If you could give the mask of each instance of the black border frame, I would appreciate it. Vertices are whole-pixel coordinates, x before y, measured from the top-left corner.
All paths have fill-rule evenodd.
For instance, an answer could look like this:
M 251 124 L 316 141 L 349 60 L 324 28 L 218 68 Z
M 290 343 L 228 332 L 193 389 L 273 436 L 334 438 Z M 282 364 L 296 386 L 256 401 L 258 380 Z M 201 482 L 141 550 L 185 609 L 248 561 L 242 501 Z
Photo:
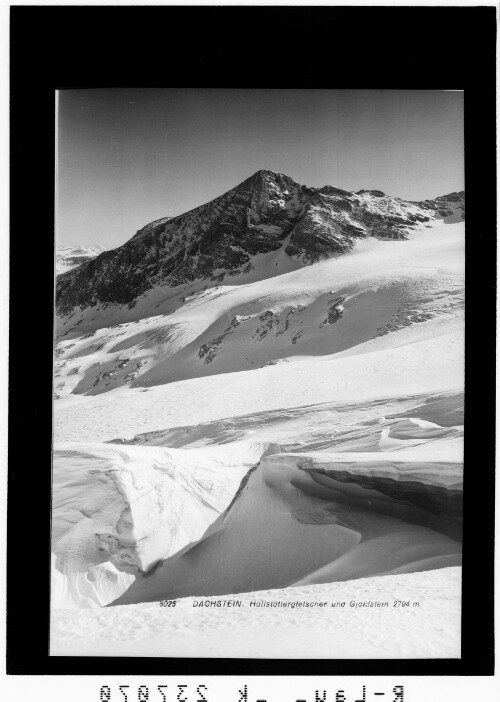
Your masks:
M 9 424 L 7 674 L 151 675 L 155 674 L 238 675 L 492 675 L 494 662 L 493 613 L 496 239 L 495 73 L 496 7 L 199 7 L 165 6 L 120 7 L 11 6 L 11 124 Z M 417 660 L 295 660 L 48 657 L 50 547 L 52 342 L 54 210 L 54 90 L 79 87 L 196 87 L 465 89 L 466 183 L 468 219 L 466 225 L 466 382 L 465 507 L 462 658 Z M 35 368 L 23 312 L 37 303 L 40 314 L 29 319 L 29 339 L 37 339 Z M 39 575 L 36 584 L 22 575 L 26 570 Z M 15 449 L 22 442 L 22 459 Z

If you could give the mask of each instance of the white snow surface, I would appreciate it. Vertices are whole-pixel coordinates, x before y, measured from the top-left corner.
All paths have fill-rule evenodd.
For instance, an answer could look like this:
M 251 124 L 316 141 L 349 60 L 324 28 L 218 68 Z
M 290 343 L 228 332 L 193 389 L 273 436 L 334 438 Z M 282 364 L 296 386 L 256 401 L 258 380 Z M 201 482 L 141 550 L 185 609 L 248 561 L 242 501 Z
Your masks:
M 352 253 L 296 270 L 280 260 L 280 275 L 270 273 L 282 252 L 261 256 L 248 276 L 205 290 L 192 284 L 175 291 L 154 289 L 133 307 L 89 308 L 59 322 L 55 368 L 52 654 L 153 655 L 283 657 L 459 657 L 460 597 L 460 544 L 459 502 L 462 490 L 464 223 L 423 225 L 410 241 L 361 240 Z M 249 608 L 251 598 L 286 599 L 404 598 L 404 592 L 424 605 L 410 610 L 329 609 L 327 618 L 318 610 Z M 239 609 L 196 609 L 191 599 L 237 597 L 247 604 Z M 241 627 L 241 644 L 228 646 L 227 627 Z M 168 619 L 158 600 L 176 599 Z M 290 626 L 291 637 L 278 633 Z
M 63 443 L 54 451 L 52 548 L 55 556 L 52 601 L 55 606 L 97 606 L 107 604 L 122 594 L 133 581 L 137 572 L 147 572 L 162 558 L 168 557 L 195 543 L 230 503 L 243 477 L 269 448 L 255 443 L 186 451 L 176 449 L 98 444 Z
M 463 224 L 437 224 L 431 228 L 423 228 L 409 241 L 360 240 L 354 252 L 272 277 L 268 265 L 279 253 L 259 255 L 253 273 L 235 278 L 233 285 L 221 285 L 205 289 L 195 283 L 177 291 L 156 288 L 141 297 L 133 308 L 117 305 L 76 311 L 58 324 L 55 390 L 58 397 L 102 394 L 123 387 L 149 388 L 197 378 L 258 369 L 271 362 L 306 361 L 307 369 L 317 357 L 325 359 L 340 353 L 351 355 L 397 345 L 395 338 L 384 344 L 384 336 L 411 326 L 425 327 L 412 336 L 412 342 L 428 340 L 451 333 L 459 346 L 462 340 L 456 333 L 463 308 Z M 342 314 L 332 316 L 333 307 Z M 399 343 L 408 344 L 404 335 Z
M 69 271 L 85 262 L 94 258 L 105 250 L 102 246 L 83 246 L 70 246 L 58 248 L 56 252 L 56 275 Z
M 453 567 L 431 571 L 293 588 L 268 590 L 219 598 L 186 598 L 176 601 L 176 607 L 162 608 L 158 602 L 109 608 L 102 610 L 58 610 L 52 616 L 51 655 L 103 655 L 163 657 L 282 658 L 382 659 L 387 658 L 460 658 L 460 608 L 461 568 Z M 365 603 L 374 601 L 387 602 L 389 607 L 350 606 L 350 602 Z M 289 606 L 256 607 L 251 604 L 262 602 Z M 411 603 L 408 607 L 394 607 L 397 600 Z M 241 601 L 241 607 L 223 605 L 229 601 Z M 307 602 L 309 606 L 289 608 L 293 603 Z M 222 606 L 203 606 L 211 601 Z M 321 602 L 326 603 L 324 607 L 310 606 Z

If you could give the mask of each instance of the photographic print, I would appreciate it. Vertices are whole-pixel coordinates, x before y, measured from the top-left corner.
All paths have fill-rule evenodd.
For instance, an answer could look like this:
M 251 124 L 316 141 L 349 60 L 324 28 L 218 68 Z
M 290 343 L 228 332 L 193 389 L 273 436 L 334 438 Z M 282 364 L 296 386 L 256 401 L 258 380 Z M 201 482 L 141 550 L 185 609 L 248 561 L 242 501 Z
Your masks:
M 56 246 L 50 651 L 53 656 L 118 656 L 291 659 L 460 658 L 464 352 L 464 230 L 465 226 L 463 92 L 438 90 L 81 89 L 57 91 L 56 174 Z

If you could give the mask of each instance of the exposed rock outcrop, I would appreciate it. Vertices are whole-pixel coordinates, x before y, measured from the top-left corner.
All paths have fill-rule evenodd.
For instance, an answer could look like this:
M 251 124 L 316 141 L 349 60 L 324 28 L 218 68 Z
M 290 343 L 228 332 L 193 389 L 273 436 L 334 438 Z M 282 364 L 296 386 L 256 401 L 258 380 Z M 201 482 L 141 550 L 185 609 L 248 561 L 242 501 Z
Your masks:
M 67 315 L 76 307 L 84 308 L 101 304 L 127 304 L 133 307 L 136 299 L 150 288 L 160 285 L 172 287 L 196 280 L 216 280 L 221 283 L 225 276 L 248 272 L 253 256 L 283 249 L 286 255 L 306 265 L 325 257 L 346 253 L 360 237 L 373 236 L 381 238 L 404 239 L 420 223 L 439 218 L 452 221 L 464 217 L 464 193 L 455 193 L 425 202 L 410 202 L 388 196 L 377 190 L 362 190 L 355 193 L 331 186 L 312 188 L 297 183 L 286 175 L 261 170 L 228 192 L 208 203 L 177 217 L 160 219 L 145 226 L 120 248 L 106 251 L 57 277 L 56 304 L 59 315 Z

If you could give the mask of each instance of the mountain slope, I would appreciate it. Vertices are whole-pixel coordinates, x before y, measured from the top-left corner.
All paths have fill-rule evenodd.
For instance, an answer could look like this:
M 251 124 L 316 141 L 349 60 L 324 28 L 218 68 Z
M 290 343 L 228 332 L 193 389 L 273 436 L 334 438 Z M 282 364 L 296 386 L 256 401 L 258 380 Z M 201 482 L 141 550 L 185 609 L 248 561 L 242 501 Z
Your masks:
M 281 365 L 307 358 L 358 351 L 364 344 L 379 344 L 400 330 L 420 326 L 424 334 L 440 334 L 455 319 L 460 319 L 463 309 L 463 222 L 449 225 L 434 221 L 431 227 L 421 225 L 407 241 L 396 240 L 358 239 L 350 253 L 273 275 L 266 275 L 281 260 L 282 252 L 258 255 L 253 258 L 256 271 L 233 278 L 232 285 L 218 285 L 205 290 L 194 282 L 181 291 L 165 291 L 164 287 L 147 292 L 131 310 L 126 305 L 78 310 L 60 321 L 55 364 L 55 393 L 61 397 L 71 394 L 95 395 L 125 386 L 147 387 L 205 376 L 255 370 L 268 365 Z
M 388 196 L 377 190 L 352 192 L 330 186 L 311 188 L 297 183 L 287 176 L 269 171 L 259 171 L 244 182 L 212 201 L 180 216 L 158 220 L 147 225 L 121 247 L 101 253 L 98 257 L 58 277 L 56 293 L 56 304 L 59 315 L 69 315 L 75 308 L 114 304 L 134 305 L 143 293 L 158 286 L 173 288 L 197 280 L 206 281 L 209 286 L 231 280 L 231 276 L 251 273 L 253 266 L 252 257 L 282 250 L 284 261 L 300 266 L 352 249 L 357 239 L 372 236 L 387 239 L 405 239 L 419 223 L 441 218 L 457 221 L 464 217 L 464 193 L 456 193 L 431 201 L 415 203 Z

